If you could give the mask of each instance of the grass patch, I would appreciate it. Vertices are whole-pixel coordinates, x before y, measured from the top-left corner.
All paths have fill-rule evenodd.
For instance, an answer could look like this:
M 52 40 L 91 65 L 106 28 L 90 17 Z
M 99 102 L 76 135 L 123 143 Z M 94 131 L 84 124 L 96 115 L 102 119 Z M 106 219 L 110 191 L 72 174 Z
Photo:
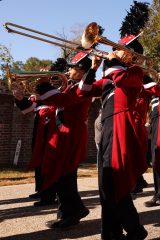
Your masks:
M 34 171 L 30 171 L 30 172 L 23 169 L 15 169 L 3 168 L 0 172 L 0 186 L 14 185 L 21 184 L 33 183 L 35 182 L 34 177 Z M 79 178 L 86 177 L 97 177 L 97 168 L 96 164 L 89 164 L 85 163 L 87 164 L 81 164 L 78 170 L 78 176 Z M 152 168 L 148 168 L 147 172 L 152 172 Z
M 23 169 L 3 168 L 0 172 L 0 186 L 4 186 L 22 184 L 33 183 L 35 182 L 34 177 L 34 171 L 27 171 Z M 83 164 L 82 166 L 81 164 L 78 170 L 78 177 L 96 177 L 97 175 L 97 173 L 96 164 Z
M 78 177 L 97 177 L 97 168 L 96 164 L 84 164 L 80 165 L 80 166 L 78 170 Z
M 21 169 L 11 169 L 5 168 L 0 171 L 0 186 L 4 186 L 11 185 L 20 184 L 33 183 L 34 181 L 34 172 L 29 172 L 25 170 Z

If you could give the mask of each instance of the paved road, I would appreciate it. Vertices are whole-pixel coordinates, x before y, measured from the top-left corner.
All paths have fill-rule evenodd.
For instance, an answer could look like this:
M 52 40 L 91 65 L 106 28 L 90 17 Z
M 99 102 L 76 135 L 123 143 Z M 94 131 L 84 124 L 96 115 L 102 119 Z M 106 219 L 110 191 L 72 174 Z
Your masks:
M 34 184 L 17 185 L 2 187 L 0 187 L 0 240 L 61 240 L 68 239 L 91 240 L 100 240 L 100 209 L 98 193 L 97 186 L 97 178 L 89 178 L 85 177 L 78 180 L 79 188 L 80 193 L 83 199 L 85 204 L 90 210 L 90 214 L 85 218 L 74 229 L 62 232 L 56 231 L 49 229 L 45 226 L 45 222 L 51 220 L 56 219 L 56 206 L 52 207 L 34 207 L 32 202 L 28 197 L 28 195 L 34 192 Z M 142 203 L 150 199 L 153 193 L 153 184 L 152 173 L 146 173 L 144 176 L 147 181 L 149 185 L 142 194 L 138 195 L 134 202 L 140 214 L 140 218 L 143 225 L 144 224 L 149 233 L 147 240 L 160 240 L 160 207 L 145 208 Z

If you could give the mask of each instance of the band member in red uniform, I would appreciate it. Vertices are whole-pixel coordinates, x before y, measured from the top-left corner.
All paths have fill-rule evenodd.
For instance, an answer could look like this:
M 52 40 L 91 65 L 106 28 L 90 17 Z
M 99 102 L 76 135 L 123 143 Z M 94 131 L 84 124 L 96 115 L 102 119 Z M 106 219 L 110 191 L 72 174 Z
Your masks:
M 51 223 L 47 223 L 47 227 L 62 229 L 78 224 L 81 219 L 89 214 L 89 210 L 84 205 L 77 190 L 77 170 L 79 163 L 86 159 L 86 151 L 88 139 L 87 120 L 88 116 L 88 112 L 92 99 L 91 97 L 86 98 L 78 96 L 76 92 L 80 81 L 91 66 L 91 59 L 88 58 L 87 53 L 78 53 L 69 64 L 69 78 L 70 76 L 69 84 L 65 91 L 61 93 L 56 89 L 49 89 L 41 94 L 40 95 L 40 100 L 46 107 L 56 109 L 57 113 L 55 119 L 58 129 L 58 133 L 54 134 L 50 137 L 48 147 L 53 148 L 49 151 L 45 151 L 44 157 L 45 161 L 42 161 L 41 170 L 43 177 L 43 183 L 41 191 L 45 190 L 56 184 L 56 190 L 59 202 L 58 213 L 58 221 Z M 57 74 L 64 78 L 66 77 L 61 74 Z M 30 103 L 30 109 L 34 105 Z
M 142 54 L 143 54 L 143 48 L 142 46 L 137 39 L 142 33 L 142 29 L 146 27 L 145 26 L 149 18 L 149 4 L 146 2 L 140 2 L 134 1 L 132 6 L 131 4 L 130 9 L 131 10 L 127 11 L 127 16 L 123 19 L 123 21 L 119 30 L 120 32 L 121 38 L 119 42 L 119 44 L 126 45 L 128 46 L 136 52 Z M 148 143 L 147 138 L 146 130 L 143 124 L 143 120 L 140 115 L 135 116 L 136 123 L 136 127 L 140 134 L 140 138 L 145 137 L 143 138 L 147 141 L 143 141 L 142 147 L 145 153 L 147 145 L 147 144 L 144 143 Z M 147 183 L 143 177 L 144 176 L 140 176 L 138 179 L 135 188 L 131 191 L 134 193 L 142 192 L 143 191 L 143 187 L 147 187 Z M 140 110 L 141 114 L 142 112 L 144 113 L 141 108 L 146 107 L 144 102 L 140 100 L 136 106 L 137 110 Z M 138 120 L 137 116 L 141 118 Z M 139 96 L 140 99 L 142 96 L 141 94 L 141 97 Z M 136 38 L 133 37 L 136 36 Z M 140 61 L 139 64 L 141 64 Z M 133 61 L 135 60 L 134 58 Z M 135 110 L 134 113 L 136 112 Z
M 136 128 L 135 120 L 133 114 L 135 107 L 136 101 L 139 95 L 143 85 L 143 72 L 141 68 L 135 65 L 129 66 L 125 64 L 123 58 L 124 58 L 123 51 L 116 50 L 108 54 L 108 60 L 104 62 L 106 63 L 105 77 L 93 83 L 95 71 L 99 64 L 97 59 L 93 58 L 92 67 L 85 78 L 80 84 L 79 95 L 92 96 L 102 96 L 102 136 L 99 151 L 99 161 L 98 165 L 99 173 L 99 187 L 102 210 L 102 239 L 109 240 L 113 239 L 116 240 L 124 239 L 123 228 L 127 233 L 125 239 L 129 240 L 133 240 L 137 239 L 142 240 L 147 236 L 147 232 L 140 223 L 138 214 L 136 209 L 134 206 L 130 193 L 134 186 L 139 176 L 146 171 L 147 167 L 146 158 L 144 152 L 141 148 L 141 143 Z M 114 84 L 114 88 L 110 87 Z
M 142 146 L 142 150 L 143 148 L 145 153 L 146 151 L 146 155 L 147 157 L 148 147 L 148 132 L 145 125 L 147 121 L 147 114 L 149 110 L 149 105 L 152 99 L 160 96 L 160 85 L 153 80 L 152 79 L 149 75 L 145 75 L 143 81 L 143 88 L 137 100 L 135 107 L 134 115 L 137 129 L 139 136 L 139 137 L 141 140 Z M 136 193 L 143 192 L 143 188 L 146 187 L 146 183 L 142 175 L 138 180 L 136 185 L 132 192 L 132 193 Z M 153 157 L 156 154 L 152 154 Z M 153 167 L 154 165 L 154 160 L 153 162 Z
M 42 170 L 43 165 L 47 164 L 47 160 L 46 151 L 53 153 L 54 146 L 50 147 L 49 141 L 51 137 L 57 136 L 58 129 L 55 123 L 55 115 L 56 109 L 53 107 L 45 105 L 41 101 L 37 99 L 36 95 L 32 95 L 29 99 L 25 97 L 23 93 L 18 90 L 12 90 L 15 97 L 15 101 L 17 106 L 21 110 L 23 114 L 26 114 L 32 112 L 35 114 L 34 121 L 32 141 L 32 158 L 28 165 L 28 170 L 35 170 L 35 177 L 36 189 L 38 192 L 38 196 L 40 200 L 34 203 L 34 206 L 40 206 L 49 205 L 55 203 L 56 195 L 56 190 L 54 186 L 51 186 L 43 191 L 42 190 L 43 181 Z M 49 80 L 44 78 L 39 80 L 36 89 L 37 94 L 43 95 L 46 91 L 50 90 L 54 95 L 60 92 L 49 84 Z M 34 198 L 35 193 L 32 197 Z
M 152 199 L 144 203 L 146 207 L 160 206 L 160 123 L 159 119 L 160 113 L 160 100 L 159 102 L 160 93 L 159 88 L 160 90 L 160 85 L 154 82 L 151 82 L 150 85 L 154 90 L 153 92 L 154 94 L 151 101 L 152 108 L 151 115 L 151 121 L 150 125 L 151 129 L 151 151 L 152 161 L 153 173 L 154 185 L 154 189 L 155 191 L 153 196 Z
M 29 99 L 24 96 L 24 92 L 18 90 L 12 91 L 15 97 L 15 101 L 18 108 L 19 107 L 23 114 L 28 114 L 26 113 L 32 112 L 35 114 L 34 119 L 32 141 L 32 158 L 28 165 L 29 165 L 29 169 L 35 169 L 35 181 L 36 189 L 37 193 L 29 196 L 32 198 L 37 198 L 37 195 L 40 200 L 34 203 L 34 206 L 42 206 L 51 204 L 55 203 L 56 195 L 54 186 L 50 186 L 49 188 L 44 191 L 41 191 L 43 182 L 42 170 L 42 166 L 46 165 L 49 159 L 45 152 L 52 154 L 54 148 L 54 144 L 52 147 L 49 141 L 50 137 L 54 138 L 58 134 L 58 129 L 55 123 L 55 112 L 56 110 L 53 105 L 52 107 L 47 107 L 49 106 L 43 104 L 41 100 L 36 98 L 39 95 L 43 95 L 50 90 L 54 94 L 61 93 L 50 84 L 50 78 L 40 78 L 42 79 L 37 80 L 36 88 L 36 92 L 37 96 L 33 94 Z M 62 58 L 58 58 L 51 66 L 49 70 L 52 71 L 57 71 L 64 72 L 66 68 L 66 60 Z
M 152 105 L 151 117 L 151 121 L 150 125 L 151 129 L 151 152 L 153 172 L 154 184 L 155 191 L 154 195 L 151 200 L 148 201 L 143 204 L 147 207 L 158 206 L 160 205 L 160 170 L 159 143 L 158 138 L 159 140 L 159 124 L 159 106 L 160 88 L 160 84 L 154 81 L 148 76 L 144 76 L 144 87 L 141 92 L 138 99 L 137 98 L 136 108 L 134 112 L 135 119 L 138 132 L 141 139 L 142 144 L 142 148 L 146 153 L 147 151 L 147 137 L 148 137 L 145 126 L 150 100 Z M 140 177 L 136 185 L 136 190 L 140 191 L 140 189 L 142 193 L 142 181 Z M 134 191 L 135 193 L 135 188 Z
M 147 162 L 148 143 L 148 132 L 146 126 L 147 119 L 147 115 L 149 110 L 149 105 L 152 94 L 152 93 L 145 91 L 145 87 L 148 88 L 150 87 L 148 86 L 150 85 L 146 84 L 150 78 L 148 76 L 144 76 L 143 83 L 144 88 L 142 88 L 142 91 L 141 91 L 136 103 L 134 112 L 133 112 L 135 120 L 136 126 L 137 131 L 141 140 L 143 152 L 146 153 L 146 160 Z M 143 192 L 143 188 L 147 187 L 148 184 L 147 183 L 143 176 L 143 175 L 139 177 L 135 186 L 133 190 L 132 189 L 132 194 L 136 194 L 141 193 Z
M 77 96 L 76 92 L 78 87 L 79 82 L 91 66 L 91 59 L 89 59 L 86 53 L 80 53 L 76 54 L 69 64 L 69 77 L 68 86 L 65 91 L 58 96 L 56 95 L 50 96 L 48 91 L 48 98 L 43 102 L 49 106 L 54 105 L 57 109 L 57 114 L 56 118 L 57 124 L 59 128 L 59 137 L 56 144 L 57 146 L 55 150 L 54 161 L 50 162 L 50 165 L 46 165 L 44 172 L 46 179 L 43 187 L 47 188 L 51 185 L 56 182 L 58 199 L 59 200 L 58 215 L 59 221 L 46 223 L 48 227 L 53 228 L 63 229 L 79 223 L 79 220 L 89 214 L 89 210 L 85 207 L 82 201 L 78 192 L 77 185 L 77 170 L 80 162 L 84 161 L 86 158 L 86 151 L 88 139 L 88 129 L 87 124 L 88 112 L 91 102 L 92 98 L 90 97 L 86 98 Z M 55 167 L 55 162 L 58 164 Z M 43 101 L 43 96 L 41 98 Z

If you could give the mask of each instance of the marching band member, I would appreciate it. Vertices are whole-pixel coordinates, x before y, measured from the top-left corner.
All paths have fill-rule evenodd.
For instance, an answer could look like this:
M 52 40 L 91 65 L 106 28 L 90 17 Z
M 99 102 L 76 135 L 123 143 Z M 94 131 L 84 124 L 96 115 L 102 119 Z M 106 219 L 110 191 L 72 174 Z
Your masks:
M 99 151 L 99 162 L 98 166 L 99 172 L 99 187 L 102 210 L 102 239 L 109 240 L 113 239 L 116 240 L 124 239 L 123 228 L 127 233 L 126 240 L 133 240 L 137 239 L 141 240 L 146 238 L 147 232 L 140 223 L 138 214 L 136 209 L 134 206 L 130 193 L 134 186 L 139 176 L 146 171 L 147 165 L 144 152 L 141 148 L 141 143 L 136 128 L 133 112 L 135 105 L 143 84 L 143 72 L 141 68 L 137 66 L 131 66 L 127 67 L 122 60 L 124 56 L 123 51 L 116 50 L 109 54 L 106 63 L 105 77 L 93 83 L 95 72 L 99 64 L 98 59 L 94 57 L 92 63 L 92 67 L 85 78 L 81 81 L 78 93 L 79 95 L 92 96 L 102 96 L 102 134 Z M 110 87 L 114 84 L 114 88 Z
M 57 186 L 57 193 L 59 202 L 58 213 L 57 215 L 58 221 L 54 222 L 49 222 L 45 224 L 50 228 L 59 229 L 63 229 L 70 227 L 79 223 L 80 219 L 88 215 L 89 211 L 84 205 L 82 201 L 78 192 L 77 183 L 77 170 L 80 162 L 84 161 L 86 158 L 86 153 L 88 138 L 87 120 L 88 116 L 88 112 L 92 99 L 91 97 L 86 98 L 77 96 L 76 92 L 78 87 L 79 82 L 91 66 L 91 61 L 88 57 L 86 53 L 81 52 L 76 55 L 69 64 L 69 84 L 67 88 L 58 96 L 54 96 L 48 97 L 47 101 L 47 105 L 57 107 L 57 114 L 56 118 L 59 129 L 60 140 L 57 140 L 57 146 L 54 157 L 54 161 L 45 169 L 46 182 L 44 184 L 44 188 L 50 184 L 52 185 L 55 181 Z M 58 178 L 55 180 L 55 176 L 58 172 Z M 55 168 L 54 163 L 57 160 L 57 165 Z M 49 177 L 50 181 L 47 180 Z
M 88 112 L 92 99 L 91 97 L 86 98 L 77 96 L 77 92 L 78 84 L 88 70 L 91 66 L 91 62 L 86 53 L 81 52 L 76 55 L 69 64 L 69 75 L 70 79 L 68 87 L 61 93 L 56 89 L 51 89 L 43 88 L 43 93 L 40 94 L 40 101 L 46 106 L 57 111 L 57 114 L 55 120 L 58 131 L 54 129 L 51 133 L 49 131 L 47 148 L 45 147 L 44 155 L 45 161 L 41 161 L 41 170 L 43 178 L 43 182 L 41 190 L 42 192 L 56 184 L 56 190 L 58 197 L 59 204 L 57 218 L 59 219 L 55 222 L 45 223 L 48 227 L 57 229 L 64 229 L 78 224 L 81 218 L 83 218 L 89 214 L 89 210 L 84 205 L 78 192 L 77 183 L 77 171 L 79 163 L 86 159 L 86 151 L 88 139 L 87 122 Z M 31 164 L 40 163 L 38 157 L 37 161 L 32 161 Z M 62 78 L 66 78 L 63 74 L 59 74 Z M 34 106 L 30 104 L 30 109 Z M 52 125 L 53 126 L 54 121 L 53 120 Z M 43 142 L 42 137 L 41 140 Z
M 49 205 L 55 203 L 56 195 L 56 191 L 54 186 L 51 187 L 42 191 L 43 178 L 42 173 L 42 166 L 47 164 L 47 158 L 46 151 L 48 154 L 53 151 L 54 147 L 50 148 L 48 146 L 50 137 L 57 137 L 58 129 L 55 123 L 55 113 L 56 109 L 53 107 L 49 107 L 45 105 L 38 99 L 36 95 L 32 95 L 29 99 L 25 97 L 23 92 L 19 90 L 13 90 L 13 94 L 15 98 L 15 102 L 18 108 L 25 114 L 32 112 L 35 114 L 34 121 L 32 141 L 32 156 L 31 160 L 28 165 L 28 170 L 35 169 L 35 176 L 36 190 L 40 201 L 35 202 L 33 206 L 40 206 Z M 38 83 L 36 89 L 37 94 L 43 95 L 46 91 L 50 90 L 54 94 L 60 93 L 51 86 L 47 79 L 38 79 Z M 37 198 L 37 195 L 34 194 L 29 197 L 33 198 Z
M 149 4 L 145 2 L 140 2 L 134 1 L 130 8 L 131 9 L 128 11 L 126 16 L 123 20 L 121 26 L 119 30 L 120 32 L 121 38 L 118 43 L 121 45 L 123 45 L 128 48 L 132 49 L 136 53 L 143 54 L 143 48 L 141 44 L 138 40 L 142 33 L 143 34 L 142 30 L 145 26 L 149 18 Z M 136 128 L 137 132 L 139 135 L 139 139 L 144 139 L 140 142 L 142 142 L 142 148 L 144 152 L 145 155 L 146 153 L 148 140 L 147 138 L 146 129 L 143 123 L 146 113 L 145 113 L 143 117 L 141 119 L 141 114 L 145 112 L 146 108 L 148 108 L 148 106 L 149 105 L 145 104 L 144 98 L 141 102 L 141 100 L 143 97 L 141 93 L 140 93 L 138 97 L 136 103 L 134 111 L 134 113 L 136 124 Z M 144 179 L 141 175 L 137 180 L 136 186 L 132 190 L 133 194 L 138 192 L 143 191 L 143 187 L 146 187 L 147 183 Z M 137 62 L 137 56 L 135 55 L 132 60 L 133 64 Z M 143 64 L 144 61 L 142 56 L 138 62 L 139 64 Z M 137 112 L 140 111 L 140 114 Z
M 142 145 L 142 147 L 146 153 L 146 157 L 147 156 L 148 146 L 148 132 L 145 125 L 147 121 L 147 114 L 149 110 L 149 105 L 151 101 L 152 103 L 154 98 L 158 99 L 160 95 L 160 84 L 155 82 L 152 78 L 147 75 L 145 75 L 143 81 L 143 87 L 139 96 L 136 103 L 134 112 L 135 120 L 138 132 L 141 139 Z M 143 190 L 143 186 L 144 188 L 146 184 L 144 181 L 144 180 L 142 176 L 138 179 L 135 189 L 131 192 L 135 193 L 144 191 Z M 154 143 L 152 146 L 152 155 L 153 159 L 152 160 L 154 168 L 155 166 L 155 160 L 154 162 L 155 154 L 155 146 L 153 147 Z M 152 143 L 154 142 L 154 138 L 153 137 Z M 152 98 L 152 102 L 151 100 Z
M 40 198 L 40 201 L 35 202 L 33 206 L 42 206 L 52 204 L 56 202 L 56 191 L 54 186 L 51 186 L 43 191 L 42 192 L 42 187 L 44 178 L 42 175 L 42 170 L 49 160 L 51 154 L 53 154 L 54 149 L 54 145 L 51 145 L 51 139 L 57 138 L 58 129 L 55 123 L 55 118 L 56 110 L 54 106 L 50 107 L 43 103 L 37 96 L 42 96 L 49 91 L 53 94 L 57 94 L 61 92 L 56 89 L 51 85 L 50 80 L 47 76 L 46 78 L 41 78 L 37 80 L 36 89 L 36 95 L 31 95 L 29 99 L 24 96 L 24 92 L 19 90 L 14 90 L 13 93 L 17 107 L 19 107 L 23 114 L 26 114 L 30 112 L 35 112 L 33 131 L 32 144 L 32 158 L 28 165 L 28 169 L 35 169 L 35 177 L 36 189 L 37 193 L 29 196 L 29 197 L 34 198 Z M 64 72 L 66 67 L 66 60 L 62 58 L 58 58 L 50 67 L 49 71 L 57 71 Z
M 148 77 L 146 76 L 144 76 L 143 83 L 143 87 L 137 99 L 133 113 L 135 119 L 136 129 L 141 140 L 142 148 L 144 152 L 146 155 L 146 160 L 147 162 L 148 143 L 148 132 L 146 126 L 147 116 L 148 110 L 149 112 L 149 107 L 151 96 L 152 93 L 145 91 L 145 85 L 147 89 L 146 79 L 147 81 Z M 137 180 L 135 187 L 133 188 L 131 193 L 134 194 L 140 193 L 143 192 L 143 188 L 147 187 L 148 184 L 147 183 L 142 174 Z
M 154 94 L 151 101 L 152 108 L 151 115 L 151 121 L 150 125 L 151 133 L 151 151 L 152 163 L 153 171 L 154 189 L 155 191 L 153 196 L 152 199 L 144 203 L 145 206 L 147 207 L 160 206 L 160 139 L 160 123 L 159 119 L 160 113 L 160 100 L 159 102 L 160 94 L 160 84 L 154 83 L 156 82 L 152 82 L 148 84 L 153 87 L 151 88 L 154 88 L 153 94 Z

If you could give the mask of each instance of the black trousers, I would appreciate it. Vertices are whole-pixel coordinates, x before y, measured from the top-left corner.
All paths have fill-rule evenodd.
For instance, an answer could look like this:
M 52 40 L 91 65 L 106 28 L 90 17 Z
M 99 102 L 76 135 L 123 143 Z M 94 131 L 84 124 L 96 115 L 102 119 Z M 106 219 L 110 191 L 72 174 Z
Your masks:
M 38 192 L 41 190 L 43 180 L 42 182 L 42 179 L 41 168 L 40 167 L 36 167 L 35 170 L 35 191 Z
M 35 189 L 39 194 L 40 192 L 40 198 L 42 201 L 51 202 L 55 200 L 56 196 L 56 185 L 54 185 L 47 189 L 43 191 L 41 191 L 42 186 L 43 182 L 43 178 L 41 173 L 41 169 L 42 168 L 38 167 L 36 168 L 35 169 Z
M 157 118 L 153 118 L 152 120 L 151 127 L 152 131 L 150 132 L 152 133 L 151 136 L 151 149 L 152 159 L 153 175 L 154 182 L 155 194 L 159 195 L 160 197 L 160 171 L 157 169 L 155 160 L 156 158 L 157 143 L 158 131 L 159 131 L 158 128 L 158 116 Z
M 155 194 L 159 196 L 160 198 L 160 170 L 159 172 L 155 166 L 153 166 L 153 174 L 154 182 Z
M 114 187 L 112 175 L 112 169 L 107 167 L 108 168 L 102 168 L 99 172 L 99 184 L 100 198 L 102 209 L 102 229 L 101 231 L 102 239 L 106 239 L 108 240 L 112 239 L 113 236 L 115 240 L 116 239 L 120 239 L 119 237 L 123 233 L 123 229 L 128 233 L 133 233 L 141 227 L 139 220 L 139 216 L 135 207 L 134 206 L 130 193 L 129 192 L 121 202 L 117 203 L 115 202 L 114 191 Z
M 76 170 L 66 175 L 61 177 L 56 186 L 57 188 L 58 201 L 59 201 L 58 211 L 57 218 L 63 219 L 66 218 L 74 216 L 82 209 L 84 208 L 84 205 L 82 201 L 78 192 L 77 181 L 77 168 Z

